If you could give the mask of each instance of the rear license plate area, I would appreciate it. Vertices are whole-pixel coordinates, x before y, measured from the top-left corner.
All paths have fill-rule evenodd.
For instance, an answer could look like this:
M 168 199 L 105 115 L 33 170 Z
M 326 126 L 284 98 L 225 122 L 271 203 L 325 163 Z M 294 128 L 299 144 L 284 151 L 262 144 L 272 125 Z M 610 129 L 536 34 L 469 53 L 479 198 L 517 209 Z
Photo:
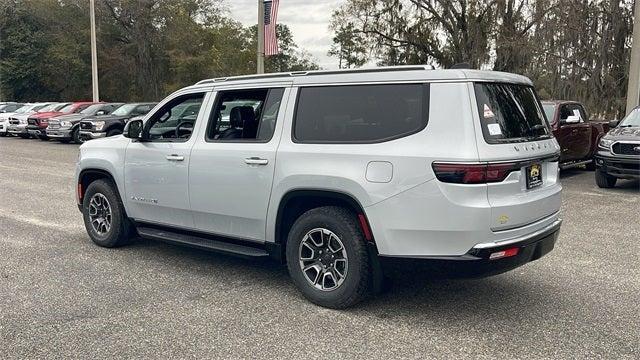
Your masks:
M 541 186 L 543 183 L 542 165 L 538 163 L 529 166 L 525 168 L 526 174 L 526 183 L 527 189 L 535 188 Z

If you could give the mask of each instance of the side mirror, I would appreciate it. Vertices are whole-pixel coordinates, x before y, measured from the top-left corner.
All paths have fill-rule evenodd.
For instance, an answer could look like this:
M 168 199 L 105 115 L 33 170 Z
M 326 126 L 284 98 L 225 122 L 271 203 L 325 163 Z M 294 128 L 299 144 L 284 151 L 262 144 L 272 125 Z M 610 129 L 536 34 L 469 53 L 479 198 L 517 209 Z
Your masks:
M 142 132 L 143 128 L 143 121 L 139 119 L 135 119 L 137 120 L 131 120 L 126 123 L 123 134 L 124 134 L 124 137 L 134 139 L 140 139 L 141 137 Z
M 573 124 L 578 123 L 580 122 L 580 118 L 579 116 L 571 115 L 565 119 L 561 119 L 560 122 L 561 125 L 568 124 Z
M 609 121 L 609 126 L 610 128 L 614 128 L 618 126 L 619 122 L 619 120 L 613 120 Z

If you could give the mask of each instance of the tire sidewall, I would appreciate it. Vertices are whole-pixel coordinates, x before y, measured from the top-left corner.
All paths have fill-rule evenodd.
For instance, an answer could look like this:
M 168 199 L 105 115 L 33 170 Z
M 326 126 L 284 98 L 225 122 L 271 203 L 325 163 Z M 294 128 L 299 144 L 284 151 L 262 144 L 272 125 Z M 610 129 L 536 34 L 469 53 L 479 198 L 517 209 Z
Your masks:
M 364 240 L 356 227 L 330 216 L 325 212 L 314 209 L 302 215 L 294 224 L 289 233 L 286 248 L 286 257 L 290 275 L 300 291 L 310 300 L 318 305 L 338 308 L 343 306 L 338 305 L 346 299 L 356 296 L 361 281 L 367 277 L 367 259 L 362 257 Z M 346 277 L 344 281 L 336 290 L 324 291 L 317 289 L 310 284 L 299 265 L 299 246 L 307 232 L 317 228 L 324 228 L 331 231 L 340 238 L 347 252 L 348 266 Z M 366 256 L 366 248 L 364 252 Z

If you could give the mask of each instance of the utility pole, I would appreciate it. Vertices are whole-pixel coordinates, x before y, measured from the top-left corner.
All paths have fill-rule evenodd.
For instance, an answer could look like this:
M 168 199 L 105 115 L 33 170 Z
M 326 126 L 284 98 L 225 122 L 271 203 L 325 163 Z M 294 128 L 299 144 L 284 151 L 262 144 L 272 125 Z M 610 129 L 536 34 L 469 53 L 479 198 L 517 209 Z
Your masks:
M 264 31 L 265 21 L 264 4 L 263 0 L 258 0 L 258 24 L 257 29 L 258 33 L 257 40 L 257 74 L 264 74 Z
M 92 95 L 94 103 L 99 101 L 98 73 L 97 66 L 97 54 L 96 35 L 95 12 L 95 0 L 90 0 L 90 12 L 91 34 L 91 50 L 92 72 Z
M 635 0 L 634 20 L 634 24 L 631 55 L 628 86 L 626 114 L 627 114 L 637 106 L 640 104 L 640 0 Z

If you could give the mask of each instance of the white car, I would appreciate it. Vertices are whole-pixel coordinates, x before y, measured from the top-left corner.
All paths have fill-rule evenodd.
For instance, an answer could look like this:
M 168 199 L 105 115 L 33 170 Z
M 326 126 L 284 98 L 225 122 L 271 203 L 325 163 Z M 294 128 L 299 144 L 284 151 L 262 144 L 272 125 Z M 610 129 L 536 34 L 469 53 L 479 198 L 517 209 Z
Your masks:
M 34 104 L 26 103 L 28 104 L 23 104 L 15 110 L 6 112 L 0 112 L 0 136 L 6 136 L 8 133 L 9 122 L 9 118 L 15 114 L 19 114 L 29 110 Z
M 378 288 L 389 262 L 410 260 L 447 266 L 469 277 L 500 273 L 541 257 L 553 249 L 560 230 L 561 185 L 558 179 L 559 146 L 553 137 L 530 79 L 509 73 L 468 70 L 434 70 L 424 65 L 363 70 L 302 72 L 205 80 L 171 94 L 142 119 L 128 122 L 124 135 L 92 141 L 81 146 L 77 170 L 77 200 L 90 238 L 102 247 L 123 245 L 134 235 L 253 258 L 271 256 L 286 263 L 295 285 L 313 303 L 332 308 L 345 308 L 356 303 Z
M 27 120 L 28 116 L 35 113 L 39 110 L 48 106 L 53 103 L 34 103 L 32 104 L 27 104 L 13 113 L 10 113 L 7 117 L 8 119 L 7 132 L 15 136 L 19 136 L 23 138 L 29 138 L 30 136 L 27 130 Z

